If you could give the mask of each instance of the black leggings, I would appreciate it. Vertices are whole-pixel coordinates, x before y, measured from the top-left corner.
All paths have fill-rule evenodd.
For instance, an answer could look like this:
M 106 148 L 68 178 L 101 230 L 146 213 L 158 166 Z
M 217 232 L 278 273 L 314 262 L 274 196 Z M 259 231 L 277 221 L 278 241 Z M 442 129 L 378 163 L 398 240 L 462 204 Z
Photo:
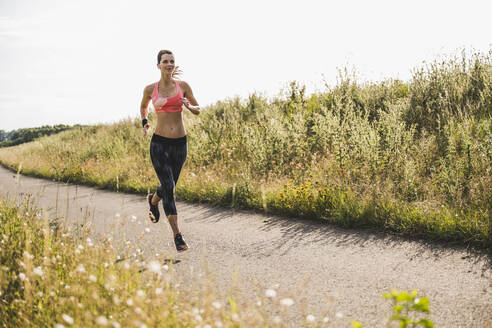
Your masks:
M 161 184 L 157 189 L 157 195 L 162 198 L 164 210 L 166 215 L 177 215 L 177 212 L 174 197 L 174 190 L 178 180 L 182 167 L 185 162 L 187 155 L 187 138 L 186 136 L 179 138 L 168 138 L 153 134 L 150 146 L 150 154 L 153 166 Z

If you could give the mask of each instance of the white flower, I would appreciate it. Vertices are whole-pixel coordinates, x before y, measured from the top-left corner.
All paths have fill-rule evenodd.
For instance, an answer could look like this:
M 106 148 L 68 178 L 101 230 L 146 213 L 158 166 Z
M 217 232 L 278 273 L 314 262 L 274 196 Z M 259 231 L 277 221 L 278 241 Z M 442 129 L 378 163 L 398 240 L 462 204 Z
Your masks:
M 419 303 L 420 299 L 421 298 L 415 298 L 414 303 L 417 304 Z
M 221 307 L 221 303 L 217 301 L 215 301 L 211 304 L 217 309 L 220 309 Z
M 281 320 L 280 316 L 276 316 L 273 318 L 273 322 L 277 324 L 278 324 L 282 321 Z
M 62 317 L 65 322 L 71 325 L 74 323 L 74 319 L 68 315 L 67 314 L 63 314 Z
M 64 328 L 64 325 L 57 323 L 55 326 L 55 328 Z
M 19 262 L 20 266 L 23 266 L 21 267 L 26 268 L 26 266 L 24 262 L 22 261 Z
M 113 320 L 112 325 L 113 327 L 116 328 L 121 328 L 121 326 L 118 322 L 114 321 Z
M 322 323 L 326 323 L 329 322 L 329 318 L 328 317 L 324 317 L 322 321 L 324 322 Z
M 96 322 L 98 325 L 105 326 L 108 324 L 108 320 L 103 316 L 99 316 L 98 318 L 97 316 Z
M 138 291 L 137 289 L 137 296 L 142 297 L 146 296 L 145 295 L 145 292 L 144 291 L 139 289 Z
M 208 324 L 207 324 L 203 327 L 206 328 L 210 328 L 212 327 Z
M 129 263 L 125 263 L 124 266 L 125 269 L 129 269 L 130 268 L 130 264 Z
M 306 316 L 306 320 L 309 322 L 315 322 L 316 319 L 315 316 L 314 316 L 310 314 Z
M 159 262 L 154 260 L 149 263 L 147 267 L 148 268 L 150 272 L 157 273 L 161 273 L 161 266 Z
M 198 313 L 195 317 L 195 320 L 199 322 L 203 321 L 203 319 Z
M 115 216 L 116 217 L 120 217 L 120 213 L 116 213 Z
M 268 297 L 272 298 L 276 297 L 276 291 L 272 289 L 267 289 L 265 292 L 266 297 Z
M 145 232 L 150 233 L 150 229 L 149 228 L 145 228 Z
M 136 221 L 137 217 L 134 215 L 131 216 L 131 221 L 134 222 Z
M 339 319 L 343 317 L 343 314 L 340 312 L 338 312 L 335 314 L 336 318 L 340 318 Z
M 84 248 L 80 243 L 78 246 L 78 249 L 83 250 Z
M 157 288 L 156 288 L 155 292 L 157 295 L 162 294 L 163 290 L 163 288 L 159 288 L 161 287 Z
M 77 268 L 76 269 L 77 272 L 84 273 L 86 271 L 84 266 L 83 264 L 79 264 Z
M 104 266 L 106 269 L 109 265 L 107 262 L 104 262 Z
M 215 325 L 217 328 L 222 328 L 223 327 L 223 323 L 221 321 L 217 321 L 216 320 Z
M 235 313 L 231 315 L 231 318 L 235 321 L 239 321 L 239 316 Z
M 256 305 L 259 306 L 263 305 L 262 304 L 261 300 L 260 300 L 258 301 L 257 301 Z
M 167 271 L 169 268 L 167 264 L 164 264 L 162 268 Z
M 132 306 L 133 305 L 133 301 L 130 297 L 130 299 L 128 299 L 126 303 L 128 304 L 126 305 Z
M 89 280 L 93 281 L 91 282 L 96 282 L 97 280 L 97 278 L 93 275 L 92 274 L 89 276 Z
M 141 314 L 142 313 L 142 309 L 140 307 L 136 307 L 135 310 L 135 311 L 137 314 Z
M 286 306 L 290 306 L 294 304 L 294 301 L 290 298 L 285 298 L 280 301 L 280 303 L 281 305 Z
M 26 276 L 24 273 L 19 273 L 19 277 L 23 282 L 25 280 Z
M 34 257 L 34 256 L 30 254 L 26 251 L 24 251 L 24 256 L 30 259 L 33 259 Z
M 43 274 L 43 272 L 40 266 L 36 267 L 33 271 L 33 273 L 39 276 L 42 276 Z

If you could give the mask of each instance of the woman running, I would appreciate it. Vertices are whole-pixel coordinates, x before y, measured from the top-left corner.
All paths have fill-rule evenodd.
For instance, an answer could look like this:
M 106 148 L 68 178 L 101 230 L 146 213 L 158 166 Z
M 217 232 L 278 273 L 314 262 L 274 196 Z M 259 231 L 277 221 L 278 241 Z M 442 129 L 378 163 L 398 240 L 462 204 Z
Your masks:
M 200 114 L 200 108 L 194 96 L 190 87 L 186 82 L 173 79 L 178 73 L 173 54 L 170 50 L 161 50 L 157 57 L 157 66 L 160 71 L 161 76 L 159 81 L 145 87 L 140 110 L 144 135 L 146 135 L 150 127 L 147 119 L 148 113 L 148 105 L 151 99 L 157 115 L 157 124 L 150 145 L 150 156 L 160 184 L 155 193 L 150 193 L 147 198 L 150 207 L 149 216 L 152 222 L 157 223 L 160 216 L 158 204 L 162 198 L 164 211 L 172 229 L 177 252 L 186 251 L 188 247 L 179 230 L 177 213 L 174 196 L 174 190 L 180 174 L 181 169 L 187 157 L 187 138 L 182 116 L 182 109 L 183 105 L 196 115 Z

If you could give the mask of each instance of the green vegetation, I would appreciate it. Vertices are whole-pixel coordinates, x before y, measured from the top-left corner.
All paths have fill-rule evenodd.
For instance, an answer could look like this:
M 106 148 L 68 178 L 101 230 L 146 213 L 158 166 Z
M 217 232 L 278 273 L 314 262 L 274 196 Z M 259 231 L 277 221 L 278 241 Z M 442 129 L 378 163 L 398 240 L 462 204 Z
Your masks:
M 199 117 L 185 116 L 189 140 L 189 156 L 177 187 L 178 198 L 190 201 L 204 201 L 225 206 L 239 207 L 309 218 L 316 218 L 347 227 L 375 228 L 408 236 L 472 245 L 488 249 L 492 247 L 492 86 L 492 52 L 486 54 L 462 55 L 446 61 L 432 63 L 416 70 L 411 81 L 386 80 L 382 82 L 360 84 L 348 72 L 341 72 L 338 84 L 322 93 L 305 96 L 305 88 L 293 82 L 288 90 L 271 101 L 254 93 L 246 99 L 227 99 L 205 109 Z M 143 137 L 139 119 L 129 119 L 110 126 L 81 127 L 0 152 L 0 161 L 6 166 L 24 173 L 121 190 L 143 193 L 156 187 L 158 183 L 149 158 L 149 137 Z
M 49 126 L 48 125 L 34 128 L 27 128 L 14 130 L 7 132 L 0 130 L 0 147 L 7 147 L 29 142 L 36 139 L 40 137 L 58 133 L 71 128 L 71 126 L 60 124 L 59 125 Z
M 277 327 L 284 326 L 283 318 L 268 313 L 285 313 L 285 308 L 297 304 L 292 298 L 282 298 L 278 304 L 275 290 L 267 290 L 264 296 L 258 296 L 259 304 L 238 303 L 233 290 L 224 299 L 217 294 L 211 280 L 200 280 L 196 290 L 176 284 L 174 266 L 160 258 L 146 258 L 133 248 L 139 246 L 121 241 L 127 248 L 117 250 L 113 246 L 111 236 L 103 236 L 93 241 L 89 236 L 89 231 L 81 225 L 62 226 L 62 221 L 48 217 L 32 206 L 32 199 L 26 197 L 20 206 L 11 200 L 0 197 L 0 327 L 91 327 L 95 326 L 126 327 Z M 393 291 L 390 298 L 394 301 L 393 315 L 388 322 L 396 321 L 421 324 L 424 320 L 428 324 L 421 327 L 432 327 L 432 322 L 426 319 L 413 320 L 409 316 L 410 311 L 428 313 L 428 298 L 416 299 L 416 292 L 410 294 Z M 304 327 L 339 327 L 345 319 L 340 315 L 326 317 L 309 315 L 300 319 Z M 362 327 L 359 323 L 353 321 L 354 327 Z M 128 256 L 135 252 L 140 255 Z

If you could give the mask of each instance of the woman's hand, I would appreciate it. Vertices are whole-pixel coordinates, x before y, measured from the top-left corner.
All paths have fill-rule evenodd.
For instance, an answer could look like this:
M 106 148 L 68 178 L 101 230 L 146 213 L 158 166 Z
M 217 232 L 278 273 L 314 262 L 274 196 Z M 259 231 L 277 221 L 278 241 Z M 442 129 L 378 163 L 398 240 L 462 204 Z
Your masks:
M 198 115 L 200 114 L 200 108 L 199 106 L 195 106 L 191 105 L 187 99 L 183 97 L 184 98 L 181 98 L 185 107 L 189 109 L 193 114 Z
M 143 128 L 144 135 L 145 137 L 148 133 L 149 128 L 150 130 L 150 125 L 148 122 Z

